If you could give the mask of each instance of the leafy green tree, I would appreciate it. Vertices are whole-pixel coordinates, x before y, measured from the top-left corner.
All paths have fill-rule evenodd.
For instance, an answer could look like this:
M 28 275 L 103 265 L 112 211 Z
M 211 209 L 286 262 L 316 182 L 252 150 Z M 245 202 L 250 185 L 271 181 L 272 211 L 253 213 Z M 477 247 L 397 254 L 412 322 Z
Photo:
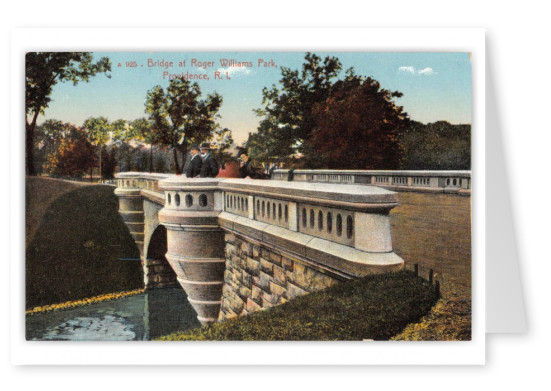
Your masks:
M 111 63 L 107 57 L 103 57 L 96 62 L 92 62 L 93 56 L 88 52 L 28 52 L 25 60 L 26 72 L 25 76 L 26 138 L 26 175 L 36 175 L 33 153 L 34 136 L 37 124 L 38 115 L 44 113 L 51 100 L 52 89 L 58 82 L 69 81 L 76 85 L 81 81 L 87 81 L 98 73 L 105 73 L 111 71 Z
M 398 168 L 402 152 L 397 134 L 408 124 L 407 114 L 393 100 L 402 96 L 400 92 L 382 89 L 379 82 L 369 77 L 356 75 L 353 68 L 348 69 L 341 77 L 342 65 L 337 57 L 322 58 L 312 53 L 306 53 L 301 72 L 282 67 L 282 78 L 279 84 L 263 90 L 263 108 L 256 110 L 257 114 L 264 117 L 260 123 L 257 133 L 251 134 L 245 146 L 253 157 L 265 161 L 284 161 L 294 166 L 313 168 Z
M 189 146 L 194 143 L 199 143 L 211 139 L 219 126 L 216 121 L 219 116 L 218 111 L 222 103 L 222 97 L 216 93 L 208 95 L 206 99 L 201 99 L 201 90 L 197 83 L 192 84 L 187 80 L 180 78 L 170 80 L 169 85 L 166 91 L 160 86 L 156 86 L 146 94 L 146 111 L 149 115 L 153 136 L 157 143 L 172 148 L 175 169 L 176 173 L 182 173 L 184 162 L 180 165 L 178 158 L 178 151 L 184 160 Z
M 150 145 L 149 164 L 149 172 L 153 172 L 153 146 L 158 142 L 157 138 L 157 134 L 152 131 L 152 126 L 150 122 L 145 118 L 140 118 L 131 122 L 128 127 L 128 132 L 126 136 L 125 135 L 125 140 L 129 140 L 131 139 L 143 142 Z
M 404 159 L 401 168 L 412 170 L 471 170 L 471 125 L 467 124 L 453 125 L 446 121 L 438 121 L 433 123 L 423 124 L 419 122 L 412 121 L 410 126 L 404 129 L 400 134 L 400 141 L 404 148 Z
M 236 157 L 231 154 L 230 149 L 234 143 L 231 131 L 227 128 L 220 128 L 215 131 L 213 138 L 210 140 L 213 147 L 214 156 L 218 163 L 222 166 L 231 161 L 235 161 Z
M 112 148 L 108 148 L 107 146 L 102 146 L 103 152 L 102 154 L 103 158 L 102 170 L 101 177 L 107 179 L 113 179 L 117 162 L 115 156 L 116 150 Z
M 335 82 L 342 68 L 341 62 L 335 57 L 328 57 L 324 59 L 312 53 L 306 53 L 304 63 L 300 72 L 283 66 L 281 71 L 282 77 L 277 87 L 274 83 L 271 88 L 264 87 L 263 92 L 263 107 L 255 110 L 258 116 L 262 117 L 257 134 L 251 134 L 247 144 L 250 155 L 260 160 L 280 160 L 287 159 L 290 155 L 303 152 L 304 143 L 311 133 L 315 123 L 312 112 L 313 107 L 317 103 L 323 102 L 330 96 Z
M 96 146 L 99 150 L 99 160 L 100 182 L 101 182 L 103 178 L 102 161 L 102 156 L 103 148 L 110 139 L 113 131 L 113 124 L 110 124 L 107 118 L 103 117 L 91 117 L 84 121 L 84 127 L 87 131 L 88 137 L 91 143 Z M 116 126 L 122 126 L 120 122 Z

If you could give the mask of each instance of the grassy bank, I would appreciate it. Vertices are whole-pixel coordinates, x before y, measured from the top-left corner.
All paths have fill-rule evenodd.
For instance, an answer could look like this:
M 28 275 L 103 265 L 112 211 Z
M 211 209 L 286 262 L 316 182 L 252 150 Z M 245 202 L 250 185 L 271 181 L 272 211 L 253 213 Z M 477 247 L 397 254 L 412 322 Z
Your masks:
M 327 289 L 294 299 L 279 306 L 245 316 L 181 333 L 176 333 L 160 338 L 160 340 L 212 340 L 216 341 L 227 340 L 359 340 L 367 339 L 388 340 L 405 328 L 408 323 L 418 321 L 427 313 L 437 300 L 435 290 L 430 284 L 407 271 L 372 276 L 339 284 Z
M 398 193 L 400 205 L 391 211 L 391 219 L 393 239 L 393 247 L 396 253 L 401 256 L 410 267 L 415 263 L 419 263 L 423 276 L 430 269 L 434 269 L 436 278 L 440 281 L 442 298 L 430 312 L 418 322 L 411 324 L 401 333 L 393 338 L 397 340 L 471 340 L 471 197 L 441 194 Z
M 118 258 L 139 258 L 139 253 L 126 227 L 118 214 L 118 201 L 111 186 L 85 186 L 43 178 L 27 178 L 27 217 L 27 226 L 30 222 L 36 226 L 27 227 L 27 235 L 32 235 L 26 246 L 26 309 L 110 293 L 143 288 L 142 270 L 139 261 L 122 261 Z
M 53 178 L 41 177 L 27 177 L 25 190 L 26 196 L 25 212 L 26 246 L 33 240 L 35 232 L 39 227 L 44 214 L 46 212 L 53 201 L 62 195 L 86 185 L 85 183 L 73 182 L 58 180 Z

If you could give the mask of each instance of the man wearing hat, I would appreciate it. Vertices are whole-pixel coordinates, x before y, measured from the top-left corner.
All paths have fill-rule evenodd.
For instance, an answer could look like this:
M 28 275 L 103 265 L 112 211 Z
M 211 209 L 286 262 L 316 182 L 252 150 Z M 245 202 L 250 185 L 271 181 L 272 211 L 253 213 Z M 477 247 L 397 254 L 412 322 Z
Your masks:
M 203 160 L 200 175 L 201 178 L 208 177 L 214 178 L 218 175 L 219 169 L 218 165 L 211 153 L 211 148 L 209 143 L 203 143 L 201 146 L 201 152 L 203 156 L 202 158 Z
M 185 172 L 187 178 L 194 178 L 200 176 L 201 170 L 203 163 L 202 158 L 201 158 L 198 145 L 194 144 L 190 147 L 191 160 Z

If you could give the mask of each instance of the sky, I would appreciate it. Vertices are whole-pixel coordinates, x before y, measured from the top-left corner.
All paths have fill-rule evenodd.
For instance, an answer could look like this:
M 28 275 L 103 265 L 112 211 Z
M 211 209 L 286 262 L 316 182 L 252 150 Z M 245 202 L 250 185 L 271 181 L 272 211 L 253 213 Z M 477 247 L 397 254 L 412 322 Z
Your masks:
M 262 107 L 262 89 L 279 83 L 282 67 L 301 70 L 305 52 L 94 52 L 94 61 L 105 56 L 110 58 L 112 64 L 111 79 L 100 73 L 86 82 L 80 82 L 76 87 L 71 83 L 58 83 L 53 89 L 50 104 L 38 123 L 48 119 L 55 119 L 81 126 L 88 117 L 105 116 L 111 121 L 119 119 L 132 120 L 147 116 L 144 109 L 147 91 L 158 85 L 164 88 L 168 86 L 170 77 L 192 74 L 206 79 L 194 79 L 200 86 L 203 95 L 217 91 L 223 98 L 219 122 L 221 126 L 231 129 L 236 146 L 242 144 L 251 132 L 255 132 L 261 119 L 252 110 Z M 319 57 L 336 56 L 342 63 L 344 71 L 352 66 L 358 75 L 369 76 L 379 81 L 382 88 L 403 93 L 395 102 L 404 108 L 411 119 L 425 123 L 445 120 L 453 124 L 471 124 L 472 87 L 471 64 L 468 53 L 431 52 L 427 53 L 390 52 L 315 52 Z M 251 66 L 236 66 L 235 62 L 246 63 Z

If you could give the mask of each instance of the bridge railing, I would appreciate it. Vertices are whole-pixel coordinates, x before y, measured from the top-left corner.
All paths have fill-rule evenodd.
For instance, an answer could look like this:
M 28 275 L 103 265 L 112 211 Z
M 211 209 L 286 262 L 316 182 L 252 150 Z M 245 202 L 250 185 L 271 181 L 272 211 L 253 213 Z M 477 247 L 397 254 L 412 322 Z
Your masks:
M 363 184 L 379 186 L 399 191 L 415 191 L 438 192 L 465 194 L 470 194 L 471 190 L 471 171 L 431 171 L 409 170 L 294 170 L 293 175 L 293 181 L 324 183 L 357 184 Z M 275 170 L 272 178 L 276 180 L 287 180 L 289 175 L 289 170 L 284 169 Z
M 350 248 L 361 252 L 346 254 L 351 259 L 365 260 L 365 253 L 376 254 L 392 253 L 392 247 L 389 211 L 398 205 L 396 193 L 374 186 L 363 186 L 348 183 L 354 176 L 327 176 L 327 180 L 340 181 L 338 185 L 334 183 L 310 183 L 297 181 L 214 178 L 191 179 L 171 174 L 153 174 L 131 172 L 117 174 L 119 187 L 116 191 L 119 196 L 126 194 L 139 194 L 164 206 L 168 214 L 172 209 L 174 213 L 219 211 L 219 223 L 222 228 L 238 231 L 260 240 L 270 239 L 280 243 L 284 242 L 293 247 L 305 247 L 299 243 L 326 247 L 331 243 L 340 245 L 333 248 L 333 252 L 338 253 Z
M 133 172 L 124 172 L 116 174 L 116 183 L 118 188 L 125 189 L 143 189 L 152 191 L 162 193 L 158 186 L 160 180 L 167 178 L 174 174 L 145 173 Z
M 336 185 L 280 181 L 267 181 L 236 179 L 220 181 L 219 187 L 223 192 L 223 211 L 238 216 L 261 223 L 280 227 L 296 232 L 367 251 L 378 252 L 391 251 L 391 244 L 374 240 L 373 233 L 377 231 L 374 219 L 384 220 L 380 217 L 387 215 L 389 210 L 398 205 L 396 194 L 382 189 L 353 185 Z M 366 218 L 374 225 L 371 230 L 366 230 Z

